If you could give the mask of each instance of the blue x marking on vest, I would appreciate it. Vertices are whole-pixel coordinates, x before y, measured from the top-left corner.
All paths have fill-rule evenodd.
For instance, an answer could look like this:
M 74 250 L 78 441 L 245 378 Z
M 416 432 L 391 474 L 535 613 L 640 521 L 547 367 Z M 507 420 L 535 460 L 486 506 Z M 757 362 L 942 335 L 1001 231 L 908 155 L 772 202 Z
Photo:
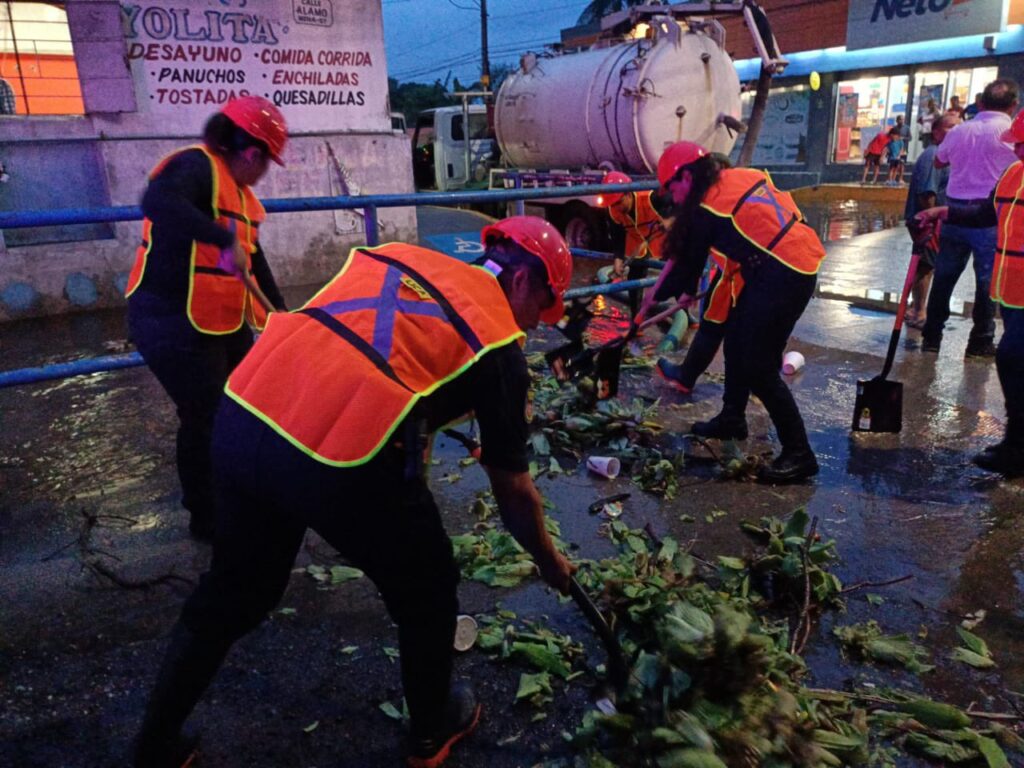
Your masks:
M 770 205 L 774 208 L 780 227 L 785 227 L 792 215 L 792 214 L 780 205 L 772 192 L 767 186 L 763 186 L 762 189 L 749 196 L 747 202 Z
M 331 315 L 336 316 L 351 312 L 371 309 L 376 311 L 372 345 L 385 360 L 389 360 L 392 347 L 395 321 L 397 313 L 433 317 L 450 323 L 442 308 L 432 301 L 410 301 L 398 298 L 398 292 L 401 286 L 402 272 L 388 265 L 380 295 L 333 302 L 319 308 Z

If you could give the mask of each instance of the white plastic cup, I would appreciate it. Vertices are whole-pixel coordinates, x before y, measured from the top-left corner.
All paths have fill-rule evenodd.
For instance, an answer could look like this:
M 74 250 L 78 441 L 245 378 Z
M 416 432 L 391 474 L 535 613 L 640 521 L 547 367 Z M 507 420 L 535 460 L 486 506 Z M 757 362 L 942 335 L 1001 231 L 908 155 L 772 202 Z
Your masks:
M 471 615 L 458 615 L 456 629 L 453 646 L 456 651 L 463 652 L 472 648 L 475 643 L 478 633 L 478 627 L 476 622 Z
M 786 375 L 793 375 L 805 366 L 805 358 L 799 351 L 789 351 L 784 355 L 782 367 L 782 373 Z
M 614 479 L 618 476 L 621 467 L 619 459 L 612 457 L 606 457 L 592 456 L 587 459 L 586 465 L 589 470 L 608 479 Z

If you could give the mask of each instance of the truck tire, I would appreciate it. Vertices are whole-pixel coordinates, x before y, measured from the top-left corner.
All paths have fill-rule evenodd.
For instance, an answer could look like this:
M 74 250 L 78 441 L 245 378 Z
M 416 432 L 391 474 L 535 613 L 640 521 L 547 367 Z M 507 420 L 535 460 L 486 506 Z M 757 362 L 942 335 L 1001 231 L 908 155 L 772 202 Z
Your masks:
M 601 250 L 607 247 L 607 229 L 601 213 L 580 202 L 575 202 L 565 205 L 560 220 L 560 228 L 569 247 L 591 250 Z

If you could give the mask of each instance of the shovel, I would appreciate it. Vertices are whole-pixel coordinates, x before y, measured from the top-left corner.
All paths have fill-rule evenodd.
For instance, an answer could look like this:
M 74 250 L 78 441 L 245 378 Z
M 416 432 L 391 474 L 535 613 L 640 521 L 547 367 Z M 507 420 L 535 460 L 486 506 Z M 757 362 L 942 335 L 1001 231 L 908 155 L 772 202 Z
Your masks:
M 871 380 L 858 380 L 851 430 L 878 433 L 899 433 L 902 428 L 902 402 L 903 386 L 901 382 L 886 380 L 892 366 L 901 332 L 910 292 L 916 273 L 919 257 L 918 253 L 913 253 L 910 262 L 889 344 L 887 355 L 881 373 Z
M 574 577 L 570 583 L 570 594 L 604 645 L 608 656 L 608 662 L 607 666 L 608 678 L 616 691 L 621 691 L 628 681 L 629 671 L 623 651 L 617 637 L 587 593 Z

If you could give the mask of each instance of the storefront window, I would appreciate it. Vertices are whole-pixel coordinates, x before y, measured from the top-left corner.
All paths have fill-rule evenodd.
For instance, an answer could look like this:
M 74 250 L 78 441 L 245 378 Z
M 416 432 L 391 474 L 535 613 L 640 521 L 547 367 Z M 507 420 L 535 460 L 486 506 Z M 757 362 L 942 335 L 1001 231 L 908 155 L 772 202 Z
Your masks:
M 987 84 L 998 77 L 998 67 L 978 67 L 980 68 L 919 73 L 914 77 L 916 96 L 913 104 L 912 123 L 914 127 L 910 148 L 909 157 L 913 161 L 927 147 L 931 140 L 929 128 L 935 115 L 940 115 L 950 107 L 952 95 L 958 96 L 961 109 L 969 107 Z
M 75 63 L 67 17 L 63 4 L 35 2 L 17 2 L 1 1 L 0 6 L 0 114 L 37 115 L 56 115 L 83 114 L 84 110 L 77 68 Z
M 770 92 L 761 129 L 751 162 L 754 166 L 802 164 L 807 163 L 806 152 L 808 118 L 810 102 L 810 89 L 805 85 L 774 89 Z M 742 117 L 745 122 L 749 120 L 755 95 L 749 92 L 742 95 Z M 737 161 L 744 141 L 742 137 L 735 144 L 732 155 L 733 163 Z
M 897 116 L 907 116 L 908 76 L 891 77 L 879 77 L 839 82 L 838 87 L 837 111 L 833 141 L 833 158 L 835 163 L 851 163 L 862 162 L 865 151 L 877 134 L 895 125 Z

